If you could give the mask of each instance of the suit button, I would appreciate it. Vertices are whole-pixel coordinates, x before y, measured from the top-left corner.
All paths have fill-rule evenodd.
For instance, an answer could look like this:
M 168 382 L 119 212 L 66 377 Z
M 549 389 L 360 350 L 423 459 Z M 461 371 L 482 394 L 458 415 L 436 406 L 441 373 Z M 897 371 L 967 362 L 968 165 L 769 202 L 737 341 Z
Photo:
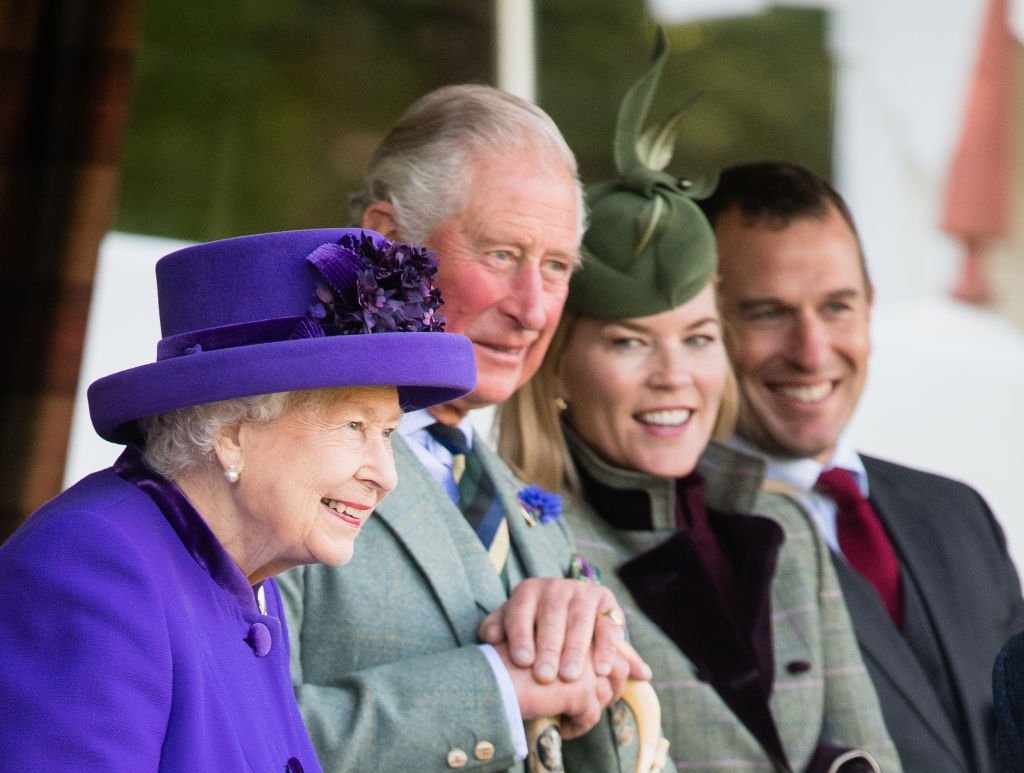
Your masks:
M 296 758 L 292 757 L 287 762 L 285 769 L 286 773 L 304 773 L 304 769 L 300 761 Z
M 270 652 L 272 644 L 272 636 L 268 627 L 262 623 L 254 623 L 250 628 L 246 641 L 253 650 L 257 657 L 264 657 Z
M 464 767 L 468 762 L 468 755 L 463 749 L 455 748 L 450 750 L 447 756 L 447 763 L 449 768 L 455 769 Z
M 495 749 L 492 743 L 485 741 L 480 741 L 474 748 L 474 755 L 477 760 L 485 761 L 493 759 Z

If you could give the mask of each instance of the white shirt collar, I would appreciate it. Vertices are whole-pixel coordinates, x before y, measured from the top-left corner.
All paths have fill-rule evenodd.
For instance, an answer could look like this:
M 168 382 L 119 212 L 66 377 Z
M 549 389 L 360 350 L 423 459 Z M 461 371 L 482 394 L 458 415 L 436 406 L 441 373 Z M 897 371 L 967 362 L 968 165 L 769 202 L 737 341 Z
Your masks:
M 456 504 L 459 500 L 459 492 L 452 475 L 453 457 L 450 451 L 434 439 L 426 429 L 438 420 L 426 409 L 405 413 L 400 422 L 398 431 L 407 442 L 411 450 L 430 475 Z M 468 414 L 457 425 L 466 436 L 467 442 L 471 449 L 473 442 L 473 427 Z
M 865 498 L 869 493 L 867 474 L 861 459 L 848 437 L 844 434 L 839 439 L 832 455 L 828 462 L 824 464 L 812 458 L 793 458 L 770 455 L 746 440 L 737 436 L 730 438 L 728 444 L 741 451 L 755 455 L 765 459 L 767 464 L 766 475 L 769 479 L 782 480 L 804 491 L 811 491 L 823 470 L 839 467 L 849 470 L 854 476 Z
M 401 418 L 398 431 L 407 439 L 415 442 L 434 453 L 439 449 L 448 453 L 427 431 L 428 427 L 438 421 L 426 408 L 406 413 Z M 465 434 L 468 446 L 472 449 L 473 441 L 473 424 L 468 412 L 456 426 Z

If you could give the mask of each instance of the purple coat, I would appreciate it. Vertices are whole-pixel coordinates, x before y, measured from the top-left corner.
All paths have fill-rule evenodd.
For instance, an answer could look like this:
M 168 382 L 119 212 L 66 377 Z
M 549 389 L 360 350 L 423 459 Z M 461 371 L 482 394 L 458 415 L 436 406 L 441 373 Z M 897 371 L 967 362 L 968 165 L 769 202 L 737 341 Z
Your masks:
M 136 452 L 129 448 L 113 468 L 90 475 L 34 513 L 0 549 L 0 648 L 0 765 L 9 770 L 146 771 L 316 771 L 320 769 L 297 708 L 289 674 L 288 640 L 275 582 L 263 582 L 267 614 L 261 614 L 252 588 L 177 487 L 142 468 Z

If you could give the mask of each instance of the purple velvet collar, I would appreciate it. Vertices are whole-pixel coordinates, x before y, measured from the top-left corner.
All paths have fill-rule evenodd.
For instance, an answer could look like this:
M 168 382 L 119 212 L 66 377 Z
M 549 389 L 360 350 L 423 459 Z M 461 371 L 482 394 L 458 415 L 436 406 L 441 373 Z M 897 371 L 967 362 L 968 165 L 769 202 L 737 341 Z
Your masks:
M 155 472 L 146 465 L 139 448 L 129 445 L 113 465 L 114 472 L 123 479 L 135 485 L 152 499 L 177 534 L 186 550 L 222 589 L 235 599 L 238 604 L 252 611 L 259 611 L 254 592 L 259 586 L 252 587 L 235 562 L 219 542 L 206 523 L 177 485 Z

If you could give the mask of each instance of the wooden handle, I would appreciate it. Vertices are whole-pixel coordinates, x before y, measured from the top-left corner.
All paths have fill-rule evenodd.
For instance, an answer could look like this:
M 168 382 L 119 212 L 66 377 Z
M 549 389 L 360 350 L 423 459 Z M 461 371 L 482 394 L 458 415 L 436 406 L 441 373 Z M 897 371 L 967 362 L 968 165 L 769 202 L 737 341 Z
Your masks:
M 649 682 L 629 679 L 621 699 L 633 714 L 637 727 L 638 751 L 635 773 L 659 773 L 666 764 L 669 742 L 661 735 L 661 714 L 660 703 L 654 690 Z M 562 741 L 559 730 L 559 720 L 553 716 L 527 721 L 526 732 L 528 748 L 527 769 L 529 773 L 564 773 L 565 769 L 562 760 Z
M 621 699 L 629 708 L 633 714 L 637 725 L 638 751 L 637 762 L 635 769 L 636 773 L 659 773 L 666 764 L 669 742 L 661 734 L 661 715 L 660 702 L 653 688 L 649 682 L 629 679 L 627 683 Z
M 527 767 L 528 773 L 564 773 L 564 767 L 562 761 L 562 743 L 559 720 L 555 717 L 544 717 L 527 721 L 525 725 L 528 746 Z

